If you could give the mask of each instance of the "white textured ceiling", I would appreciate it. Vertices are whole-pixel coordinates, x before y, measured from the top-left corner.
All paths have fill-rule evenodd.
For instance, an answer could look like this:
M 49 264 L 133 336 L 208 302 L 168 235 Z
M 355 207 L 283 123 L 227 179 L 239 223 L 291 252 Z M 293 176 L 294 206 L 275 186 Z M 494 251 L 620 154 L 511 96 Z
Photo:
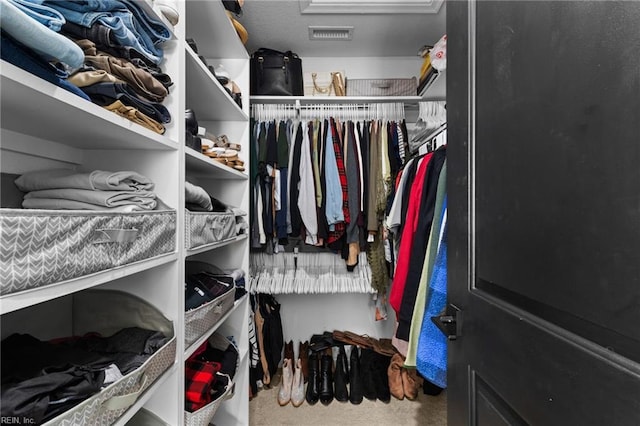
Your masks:
M 302 57 L 369 57 L 392 56 L 415 56 L 420 47 L 426 44 L 433 45 L 446 32 L 446 4 L 441 5 L 438 14 L 301 14 L 298 0 L 279 1 L 265 0 L 246 0 L 243 7 L 243 15 L 238 19 L 250 34 L 247 49 L 250 54 L 261 47 L 265 47 L 283 51 L 290 50 Z M 352 41 L 309 41 L 308 26 L 344 26 L 354 26 Z

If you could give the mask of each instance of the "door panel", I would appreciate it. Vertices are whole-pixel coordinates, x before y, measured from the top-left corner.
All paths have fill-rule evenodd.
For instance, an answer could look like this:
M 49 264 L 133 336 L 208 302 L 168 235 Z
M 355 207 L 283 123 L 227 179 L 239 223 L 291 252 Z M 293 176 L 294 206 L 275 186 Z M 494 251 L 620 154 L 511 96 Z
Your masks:
M 474 371 L 520 417 L 529 424 L 538 425 L 564 424 L 571 425 L 632 425 L 640 421 L 640 374 L 625 367 L 625 360 L 607 355 L 606 350 L 577 341 L 570 334 L 541 321 L 526 319 L 526 313 L 508 309 L 502 300 L 493 299 L 478 289 L 471 297 L 471 304 L 465 314 L 465 323 L 470 329 L 462 331 L 467 340 L 465 344 L 475 348 L 471 364 Z M 626 420 L 617 422 L 613 419 Z M 477 423 L 487 425 L 492 423 Z
M 477 104 L 475 158 L 476 198 L 477 277 L 608 328 L 640 341 L 640 202 L 638 198 L 640 173 L 640 54 L 626 55 L 630 41 L 639 40 L 640 14 L 629 13 L 630 8 L 616 8 L 605 2 L 518 3 L 513 5 L 479 2 L 477 13 Z
M 526 422 L 501 398 L 497 392 L 488 385 L 476 371 L 472 371 L 471 380 L 471 391 L 477 407 L 472 411 L 475 412 L 475 424 L 488 425 L 507 425 L 511 426 L 526 425 Z
M 462 335 L 449 344 L 449 424 L 547 424 L 613 425 L 640 424 L 640 157 L 640 55 L 634 53 L 640 45 L 640 4 L 636 2 L 452 2 L 447 5 L 448 71 L 447 75 L 449 226 L 449 302 L 463 309 Z

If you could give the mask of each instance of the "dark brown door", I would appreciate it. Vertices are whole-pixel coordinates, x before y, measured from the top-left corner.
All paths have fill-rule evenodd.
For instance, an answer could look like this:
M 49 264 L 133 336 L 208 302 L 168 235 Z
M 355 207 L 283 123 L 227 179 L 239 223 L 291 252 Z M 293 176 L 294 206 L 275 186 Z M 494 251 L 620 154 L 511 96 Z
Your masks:
M 560 2 L 450 1 L 447 6 L 448 58 L 447 74 L 449 213 L 449 302 L 460 308 L 461 336 L 449 343 L 448 416 L 450 425 L 530 424 L 535 425 L 640 425 L 640 2 Z

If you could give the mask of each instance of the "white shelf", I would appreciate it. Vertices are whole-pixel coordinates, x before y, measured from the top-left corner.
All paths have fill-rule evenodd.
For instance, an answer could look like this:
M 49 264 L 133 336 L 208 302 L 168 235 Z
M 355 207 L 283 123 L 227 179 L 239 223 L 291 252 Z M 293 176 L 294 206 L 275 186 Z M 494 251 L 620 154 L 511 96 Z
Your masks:
M 421 96 L 421 101 L 434 100 L 446 100 L 446 71 L 438 73 L 433 81 L 427 86 L 423 90 Z
M 260 96 L 254 95 L 250 96 L 251 104 L 296 104 L 298 101 L 301 105 L 324 104 L 322 103 L 341 104 L 374 103 L 390 103 L 394 102 L 411 103 L 417 103 L 423 99 L 419 96 L 346 96 L 338 97 L 316 96 Z
M 2 90 L 1 105 L 2 128 L 75 147 L 87 149 L 178 149 L 178 142 L 156 133 L 84 99 L 70 92 L 25 71 L 5 61 L 0 61 L 1 74 L 0 85 Z
M 2 296 L 0 298 L 0 311 L 4 314 L 28 307 L 46 301 L 100 285 L 111 281 L 178 260 L 178 253 L 169 253 L 160 256 L 88 275 L 74 279 L 48 285 Z
M 186 257 L 190 256 L 219 248 L 227 245 L 245 240 L 248 238 L 248 234 L 243 234 L 230 239 L 219 242 L 209 244 L 193 249 L 188 249 L 186 252 Z
M 226 15 L 224 7 L 220 1 L 199 1 L 186 1 L 186 20 L 188 23 L 186 31 L 187 37 L 195 40 L 198 49 L 198 53 L 206 58 L 248 59 L 249 56 L 244 46 L 240 40 L 232 24 Z
M 186 47 L 186 95 L 187 103 L 186 107 L 195 111 L 196 118 L 200 121 L 248 121 L 249 117 L 241 109 L 198 57 L 198 56 L 190 47 Z
M 190 148 L 185 148 L 185 157 L 187 170 L 187 174 L 202 176 L 204 177 L 228 180 L 245 180 L 249 178 L 246 172 L 241 172 L 230 167 L 222 164 Z M 248 169 L 248 165 L 245 162 L 245 169 Z
M 128 410 L 120 417 L 116 421 L 112 426 L 121 426 L 126 425 L 129 420 L 138 412 L 151 397 L 164 383 L 171 375 L 176 373 L 180 365 L 177 361 L 166 371 L 147 389 L 144 392 Z
M 189 358 L 204 342 L 208 340 L 211 335 L 223 324 L 242 303 L 244 299 L 248 297 L 248 294 L 246 294 L 239 299 L 235 301 L 233 307 L 219 319 L 217 323 L 209 329 L 197 340 L 187 348 L 185 349 L 184 358 L 185 360 Z

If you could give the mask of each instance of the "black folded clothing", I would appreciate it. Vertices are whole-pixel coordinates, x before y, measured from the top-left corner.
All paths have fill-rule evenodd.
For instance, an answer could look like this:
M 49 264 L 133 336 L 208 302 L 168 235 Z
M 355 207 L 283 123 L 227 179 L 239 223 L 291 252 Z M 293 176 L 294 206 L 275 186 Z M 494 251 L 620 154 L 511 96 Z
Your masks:
M 229 291 L 234 289 L 233 278 L 225 276 L 215 276 L 206 272 L 201 272 L 194 274 L 188 275 L 186 280 L 185 295 L 185 306 L 186 310 L 197 308 L 203 304 L 213 300 Z

